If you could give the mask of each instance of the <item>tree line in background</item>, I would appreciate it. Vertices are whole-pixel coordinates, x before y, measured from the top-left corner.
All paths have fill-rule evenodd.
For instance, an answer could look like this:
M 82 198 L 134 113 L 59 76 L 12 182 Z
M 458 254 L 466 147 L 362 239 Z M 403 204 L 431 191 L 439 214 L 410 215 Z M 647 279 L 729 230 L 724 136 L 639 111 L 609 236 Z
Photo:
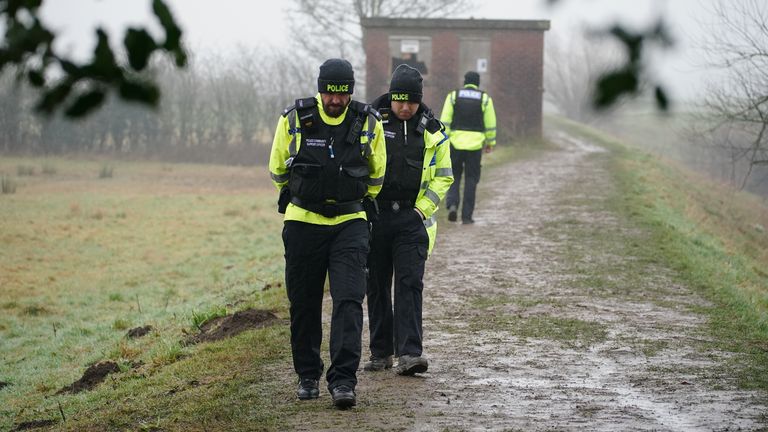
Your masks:
M 102 153 L 195 162 L 244 163 L 263 163 L 267 158 L 274 128 L 280 112 L 298 95 L 315 93 L 316 65 L 311 65 L 287 52 L 258 50 L 239 47 L 230 54 L 209 54 L 192 57 L 186 70 L 177 70 L 163 60 L 156 61 L 146 71 L 163 90 L 163 97 L 155 109 L 111 98 L 97 111 L 82 119 L 66 119 L 60 114 L 46 116 L 35 113 L 32 108 L 36 101 L 36 94 L 26 85 L 17 85 L 13 73 L 5 73 L 0 80 L 0 150 L 5 154 L 29 154 Z
M 0 152 L 7 154 L 26 154 L 103 153 L 186 161 L 230 163 L 265 163 L 278 114 L 297 97 L 314 94 L 317 66 L 327 57 L 347 57 L 358 67 L 358 80 L 364 85 L 361 18 L 376 16 L 403 17 L 446 17 L 471 7 L 470 0 L 395 0 L 293 1 L 294 13 L 303 22 L 305 31 L 296 33 L 292 50 L 268 51 L 239 47 L 227 56 L 206 54 L 190 60 L 173 17 L 162 0 L 151 0 L 155 15 L 165 30 L 165 40 L 156 40 L 143 28 L 128 28 L 121 47 L 114 50 L 104 31 L 97 30 L 97 43 L 90 63 L 78 64 L 53 52 L 55 35 L 39 20 L 38 13 L 42 0 L 18 3 L 0 0 L 0 12 L 7 29 L 0 51 Z M 60 70 L 57 79 L 47 72 L 48 64 L 57 64 Z M 151 57 L 155 51 L 171 54 L 163 58 Z M 124 91 L 127 85 L 133 92 Z
M 177 160 L 234 163 L 263 163 L 266 159 L 277 114 L 297 96 L 313 93 L 317 66 L 325 58 L 338 56 L 350 58 L 358 69 L 358 80 L 364 84 L 360 20 L 365 17 L 449 17 L 472 9 L 472 0 L 394 0 L 292 1 L 292 12 L 304 30 L 295 34 L 293 49 L 269 52 L 239 47 L 229 55 L 207 55 L 192 59 L 186 70 L 176 69 L 187 64 L 187 54 L 181 42 L 181 32 L 162 0 L 151 0 L 155 15 L 165 30 L 165 39 L 154 40 L 143 28 L 128 28 L 121 51 L 113 52 L 104 33 L 99 31 L 92 63 L 77 65 L 51 52 L 53 37 L 34 15 L 43 0 L 19 3 L 0 0 L 0 14 L 6 21 L 5 45 L 0 46 L 0 151 L 6 154 L 59 154 L 71 152 L 106 153 Z M 711 168 L 730 163 L 731 181 L 742 186 L 768 176 L 768 96 L 766 92 L 768 6 L 759 0 L 740 0 L 732 4 L 723 0 L 715 3 L 711 11 L 717 25 L 710 27 L 699 48 L 709 56 L 707 66 L 723 69 L 723 79 L 714 82 L 701 99 L 698 135 L 689 135 L 692 153 L 705 145 L 712 156 Z M 652 93 L 658 106 L 665 110 L 668 104 L 664 89 L 646 72 L 647 45 L 668 48 L 671 44 L 661 16 L 656 24 L 636 34 L 617 24 L 607 30 L 591 32 L 604 38 L 583 38 L 584 33 L 570 35 L 568 41 L 548 38 L 545 66 L 545 99 L 566 117 L 585 122 L 599 121 L 624 104 L 628 96 Z M 57 82 L 38 69 L 46 58 L 60 65 L 63 75 Z M 332 27 L 338 30 L 329 32 L 328 11 L 343 19 Z M 152 111 L 125 100 L 160 104 Z M 19 19 L 18 9 L 25 9 L 35 20 Z M 151 56 L 157 50 L 171 55 L 160 59 Z M 33 109 L 54 114 L 40 117 Z M 162 100 L 157 92 L 143 90 L 162 89 Z M 70 119 L 90 112 L 84 119 Z M 145 101 L 139 96 L 154 96 Z

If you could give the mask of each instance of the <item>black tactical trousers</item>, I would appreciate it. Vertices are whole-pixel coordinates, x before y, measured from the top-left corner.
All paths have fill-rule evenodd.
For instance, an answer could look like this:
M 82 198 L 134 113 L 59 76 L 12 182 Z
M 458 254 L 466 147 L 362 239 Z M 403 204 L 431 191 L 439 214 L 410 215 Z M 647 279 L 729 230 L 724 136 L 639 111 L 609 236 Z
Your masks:
M 363 320 L 362 304 L 366 289 L 366 260 L 369 249 L 369 236 L 368 223 L 362 219 L 357 219 L 333 226 L 326 226 L 286 220 L 283 231 L 286 265 L 286 287 L 290 305 L 291 347 L 295 372 L 302 378 L 320 379 L 324 366 L 320 354 L 322 338 L 322 303 L 326 273 L 329 278 L 333 308 L 331 317 L 330 344 L 330 365 L 326 376 L 329 389 L 344 384 L 354 388 L 357 382 L 356 373 L 361 358 L 361 336 Z
M 460 186 L 462 175 L 466 170 L 463 205 L 461 207 L 461 217 L 463 221 L 471 220 L 472 218 L 475 205 L 476 189 L 480 179 L 481 167 L 482 150 L 458 150 L 452 147 L 451 152 L 452 169 L 454 180 L 446 196 L 446 207 L 449 209 L 458 209 L 460 200 Z
M 428 246 L 428 235 L 420 215 L 411 207 L 401 208 L 396 212 L 382 202 L 380 218 L 373 226 L 371 250 L 368 260 L 370 272 L 367 296 L 370 333 L 370 349 L 373 356 L 381 358 L 394 354 L 395 356 L 408 355 L 420 356 L 422 352 L 422 304 L 423 278 Z M 394 310 L 391 291 L 394 272 Z

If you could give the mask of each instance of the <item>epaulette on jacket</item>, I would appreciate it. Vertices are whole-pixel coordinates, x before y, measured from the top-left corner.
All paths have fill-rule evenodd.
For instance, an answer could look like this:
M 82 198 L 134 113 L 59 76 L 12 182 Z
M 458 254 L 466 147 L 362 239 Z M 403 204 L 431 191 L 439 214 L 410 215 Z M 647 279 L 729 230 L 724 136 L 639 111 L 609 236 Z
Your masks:
M 367 104 L 353 100 L 350 103 L 349 108 L 360 113 L 363 113 L 367 115 L 372 115 L 381 122 L 382 118 L 379 112 L 369 104 Z
M 308 98 L 297 99 L 294 104 L 289 106 L 282 111 L 282 116 L 285 117 L 292 111 L 296 109 L 302 109 L 314 107 L 317 103 L 317 99 L 313 97 Z
M 382 119 L 382 115 L 374 108 L 370 105 L 366 105 L 366 110 L 365 112 L 374 116 L 377 120 L 381 121 Z

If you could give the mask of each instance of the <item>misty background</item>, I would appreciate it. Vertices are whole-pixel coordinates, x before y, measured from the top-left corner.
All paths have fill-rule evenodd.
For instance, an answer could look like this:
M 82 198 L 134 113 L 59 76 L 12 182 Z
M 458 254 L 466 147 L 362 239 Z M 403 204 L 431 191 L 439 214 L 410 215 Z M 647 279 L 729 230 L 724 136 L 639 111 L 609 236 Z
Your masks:
M 359 45 L 360 26 L 354 20 L 353 2 L 293 1 L 276 2 L 168 0 L 168 4 L 184 32 L 184 39 L 190 55 L 190 66 L 180 71 L 163 59 L 155 59 L 149 73 L 159 82 L 163 96 L 157 111 L 111 98 L 99 111 L 82 120 L 64 120 L 60 116 L 42 117 L 33 112 L 34 94 L 30 89 L 16 84 L 12 71 L 7 69 L 0 78 L 0 151 L 10 155 L 44 155 L 85 154 L 195 162 L 242 164 L 266 164 L 276 121 L 282 109 L 296 98 L 314 94 L 317 69 L 324 58 L 340 56 L 350 59 L 356 68 L 356 99 L 367 100 L 364 71 L 365 58 Z M 675 159 L 713 177 L 768 197 L 768 173 L 757 152 L 749 153 L 762 141 L 732 122 L 725 127 L 709 114 L 717 109 L 707 102 L 733 69 L 725 54 L 715 50 L 709 36 L 724 22 L 718 5 L 760 3 L 744 0 L 726 3 L 715 0 L 561 0 L 554 2 L 545 0 L 389 2 L 404 7 L 388 11 L 395 16 L 494 19 L 551 19 L 551 30 L 545 35 L 545 111 L 601 127 L 633 144 Z M 147 0 L 71 0 L 46 2 L 40 12 L 43 19 L 57 34 L 56 49 L 74 59 L 88 60 L 95 44 L 94 29 L 104 27 L 114 43 L 120 42 L 127 27 L 141 25 L 159 33 Z M 662 22 L 674 43 L 671 47 L 646 46 L 646 80 L 663 84 L 672 102 L 668 113 L 660 113 L 648 96 L 621 102 L 607 112 L 596 112 L 591 107 L 590 85 L 600 74 L 620 63 L 625 54 L 618 43 L 601 32 L 618 23 L 630 30 L 643 31 Z M 328 24 L 319 25 L 311 14 L 332 17 Z M 438 108 L 442 100 L 424 102 Z

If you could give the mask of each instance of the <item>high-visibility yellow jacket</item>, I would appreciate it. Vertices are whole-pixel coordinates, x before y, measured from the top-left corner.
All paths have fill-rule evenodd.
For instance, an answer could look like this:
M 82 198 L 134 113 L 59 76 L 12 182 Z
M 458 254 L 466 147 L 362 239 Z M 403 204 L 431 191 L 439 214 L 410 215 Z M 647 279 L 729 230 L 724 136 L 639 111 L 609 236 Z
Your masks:
M 278 190 L 286 186 L 290 177 L 286 162 L 291 156 L 289 147 L 294 133 L 297 153 L 301 142 L 301 131 L 290 127 L 290 123 L 299 124 L 299 122 L 290 120 L 289 116 L 297 117 L 297 113 L 294 109 L 285 116 L 281 116 L 278 122 L 272 146 L 269 165 L 270 174 L 273 181 Z M 364 132 L 361 136 L 361 144 L 370 143 L 370 153 L 367 158 L 368 159 L 369 177 L 367 189 L 367 196 L 374 197 L 378 194 L 382 187 L 386 165 L 386 150 L 381 120 L 372 121 L 365 121 Z M 287 206 L 284 221 L 297 221 L 321 225 L 335 225 L 358 218 L 367 219 L 364 211 L 331 217 L 326 217 L 314 212 L 306 210 L 291 203 Z M 348 113 L 349 109 L 345 110 L 343 114 L 336 118 L 330 117 L 324 112 L 319 92 L 316 96 L 318 110 L 322 121 L 328 125 L 334 126 L 342 123 Z
M 435 213 L 454 180 L 451 163 L 449 138 L 445 131 L 441 130 L 435 133 L 424 132 L 425 155 L 420 188 L 415 205 L 426 217 L 424 222 L 429 238 L 428 252 L 430 255 L 434 246 L 437 230 L 437 219 Z
M 441 120 L 445 125 L 451 140 L 451 145 L 458 150 L 478 150 L 483 149 L 484 145 L 495 146 L 496 142 L 496 115 L 492 99 L 487 93 L 483 93 L 481 104 L 483 112 L 483 117 L 485 132 L 461 130 L 455 130 L 451 128 L 451 123 L 453 122 L 454 106 L 456 99 L 456 89 L 447 95 L 444 104 L 441 114 Z M 472 84 L 468 84 L 463 87 L 478 90 L 477 86 Z

